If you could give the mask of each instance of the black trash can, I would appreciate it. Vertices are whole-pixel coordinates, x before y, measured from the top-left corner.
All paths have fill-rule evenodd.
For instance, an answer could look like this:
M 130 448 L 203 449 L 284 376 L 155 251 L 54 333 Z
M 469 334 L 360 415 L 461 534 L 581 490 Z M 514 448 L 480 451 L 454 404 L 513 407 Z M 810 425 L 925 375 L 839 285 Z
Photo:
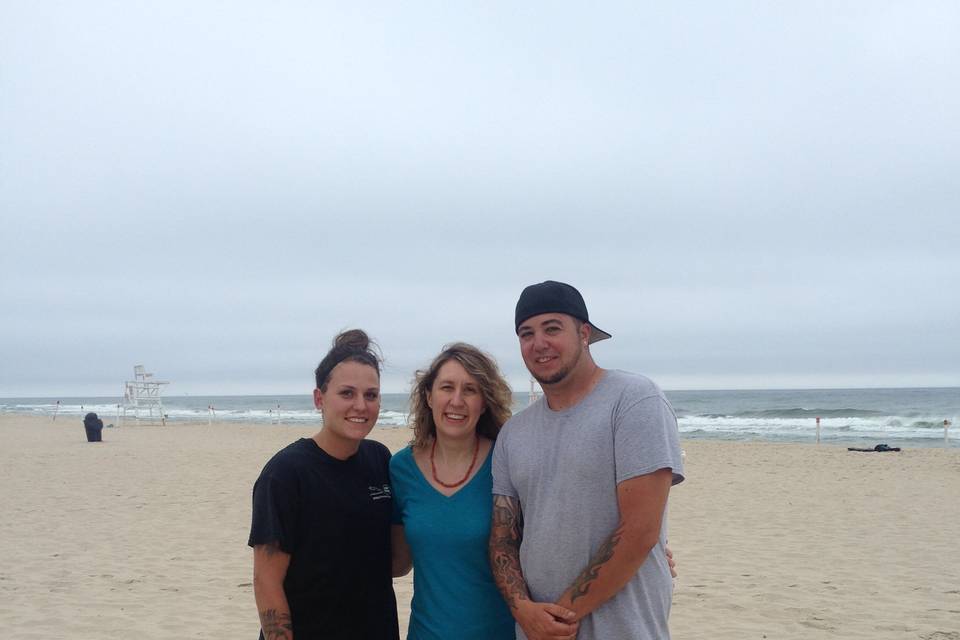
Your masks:
M 102 440 L 103 421 L 99 419 L 96 413 L 87 413 L 84 419 L 84 425 L 88 442 L 101 442 Z

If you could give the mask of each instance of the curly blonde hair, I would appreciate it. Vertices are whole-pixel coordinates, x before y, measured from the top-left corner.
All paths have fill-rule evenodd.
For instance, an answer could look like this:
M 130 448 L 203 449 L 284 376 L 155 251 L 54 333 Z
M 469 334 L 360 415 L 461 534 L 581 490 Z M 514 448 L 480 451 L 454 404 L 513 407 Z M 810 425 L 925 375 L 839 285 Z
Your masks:
M 456 361 L 477 381 L 486 407 L 477 424 L 477 433 L 491 440 L 496 439 L 502 426 L 511 416 L 512 392 L 493 358 L 472 345 L 459 342 L 445 346 L 427 369 L 417 371 L 411 392 L 410 409 L 414 434 L 411 444 L 419 448 L 425 447 L 436 434 L 436 425 L 433 419 L 432 411 L 427 402 L 427 395 L 431 390 L 441 367 L 450 360 Z

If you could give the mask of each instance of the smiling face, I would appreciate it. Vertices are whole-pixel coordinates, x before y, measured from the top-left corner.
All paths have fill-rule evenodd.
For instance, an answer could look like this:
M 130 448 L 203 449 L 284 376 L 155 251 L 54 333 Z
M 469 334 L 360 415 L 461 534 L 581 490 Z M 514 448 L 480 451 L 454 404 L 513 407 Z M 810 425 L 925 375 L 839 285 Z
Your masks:
M 315 406 L 323 412 L 323 431 L 328 437 L 345 444 L 355 443 L 359 447 L 359 442 L 368 435 L 376 423 L 380 407 L 380 380 L 376 369 L 366 364 L 350 361 L 344 361 L 335 366 L 328 377 L 324 390 L 314 389 Z
M 571 316 L 557 313 L 546 313 L 529 318 L 520 325 L 517 332 L 524 362 L 533 377 L 543 385 L 559 384 L 583 361 L 582 357 L 589 339 L 590 329 L 587 324 L 578 322 Z
M 481 415 L 487 410 L 480 385 L 475 378 L 468 373 L 460 363 L 455 360 L 448 360 L 439 369 L 435 380 L 427 394 L 427 403 L 431 410 L 438 438 L 454 438 L 473 437 L 476 432 L 476 427 Z

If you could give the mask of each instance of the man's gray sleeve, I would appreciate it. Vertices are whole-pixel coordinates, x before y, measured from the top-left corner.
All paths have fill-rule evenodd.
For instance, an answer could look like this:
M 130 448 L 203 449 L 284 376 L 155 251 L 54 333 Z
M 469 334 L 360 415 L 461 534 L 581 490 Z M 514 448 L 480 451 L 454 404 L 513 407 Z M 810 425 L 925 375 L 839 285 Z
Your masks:
M 661 395 L 650 395 L 620 409 L 615 416 L 614 437 L 616 480 L 617 484 L 634 477 L 647 474 L 669 467 L 673 472 L 673 485 L 684 480 L 676 417 L 668 402 Z
M 510 479 L 508 460 L 508 452 L 506 442 L 506 435 L 501 431 L 493 449 L 492 472 L 493 479 L 492 488 L 493 495 L 501 495 L 516 498 L 518 494 Z

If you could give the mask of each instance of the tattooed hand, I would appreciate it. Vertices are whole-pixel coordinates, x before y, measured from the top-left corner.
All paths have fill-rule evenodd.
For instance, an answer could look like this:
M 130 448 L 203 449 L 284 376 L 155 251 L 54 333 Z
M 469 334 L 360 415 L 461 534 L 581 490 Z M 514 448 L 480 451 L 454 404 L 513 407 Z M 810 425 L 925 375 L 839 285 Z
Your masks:
M 519 603 L 512 613 L 525 634 L 529 640 L 573 640 L 577 634 L 579 623 L 575 621 L 576 614 L 572 611 L 553 603 L 543 603 L 527 600 Z
M 293 636 L 291 618 L 289 612 L 280 612 L 275 609 L 268 609 L 259 611 L 261 626 L 265 640 L 292 640 Z

